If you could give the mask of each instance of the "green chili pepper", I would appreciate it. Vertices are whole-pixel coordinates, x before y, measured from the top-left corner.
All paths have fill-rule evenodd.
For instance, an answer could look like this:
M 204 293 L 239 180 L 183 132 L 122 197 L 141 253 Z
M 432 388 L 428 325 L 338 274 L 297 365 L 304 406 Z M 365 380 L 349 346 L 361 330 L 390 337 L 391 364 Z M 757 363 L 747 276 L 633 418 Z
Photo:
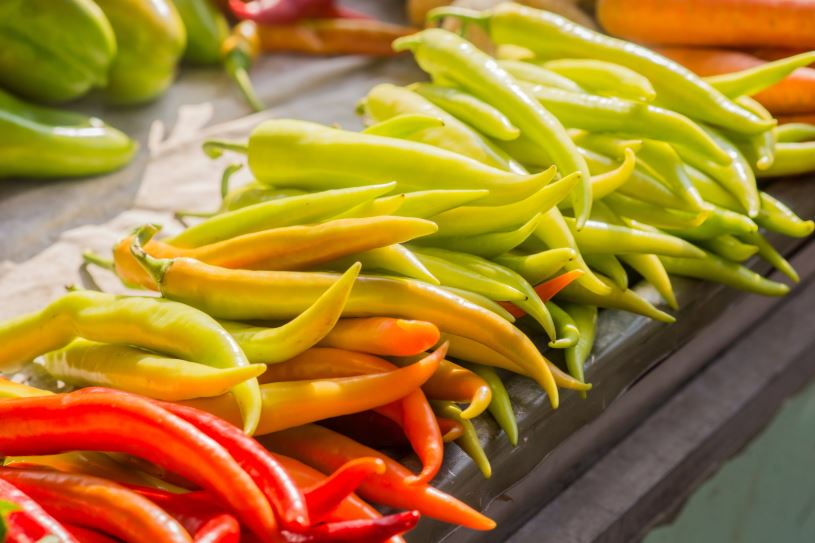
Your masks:
M 767 296 L 784 296 L 789 290 L 789 286 L 765 278 L 745 267 L 707 252 L 706 259 L 687 259 L 668 257 L 659 257 L 669 273 L 723 284 L 734 288 Z
M 727 164 L 732 160 L 701 127 L 685 116 L 667 109 L 648 104 L 628 100 L 576 93 L 535 85 L 523 84 L 524 89 L 560 120 L 566 127 L 601 132 L 614 132 L 682 144 L 691 148 L 718 164 Z
M 713 253 L 732 262 L 744 262 L 759 252 L 758 246 L 744 243 L 732 235 L 728 234 L 723 235 L 714 237 L 706 240 L 702 240 L 698 242 L 700 246 Z
M 754 232 L 747 234 L 743 234 L 739 236 L 741 240 L 753 246 L 757 247 L 759 256 L 785 275 L 796 284 L 800 281 L 799 275 L 789 262 L 784 258 L 760 232 Z
M 513 78 L 490 57 L 462 38 L 452 33 L 439 29 L 429 29 L 396 40 L 393 47 L 397 51 L 411 50 L 420 66 L 434 77 L 453 82 L 481 99 L 497 105 L 510 121 L 549 156 L 562 176 L 577 171 L 582 174 L 581 183 L 573 195 L 573 203 L 579 226 L 588 218 L 591 206 L 589 170 L 559 120 L 529 96 Z
M 734 103 L 689 70 L 649 49 L 590 30 L 556 14 L 505 2 L 488 11 L 481 12 L 449 7 L 437 8 L 429 13 L 429 19 L 438 19 L 449 15 L 484 25 L 492 40 L 499 44 L 514 44 L 527 48 L 540 58 L 588 58 L 612 62 L 633 69 L 650 80 L 657 93 L 660 102 L 677 111 L 735 131 L 755 133 L 771 128 L 772 124 L 757 118 Z
M 106 173 L 122 167 L 130 161 L 138 149 L 138 144 L 121 132 L 107 125 L 97 118 L 89 118 L 80 114 L 28 104 L 0 90 L 0 179 L 11 177 L 37 177 L 42 178 L 80 176 Z
M 675 150 L 667 143 L 650 140 L 645 140 L 637 155 L 638 162 L 641 166 L 655 177 L 663 179 L 668 186 L 687 204 L 689 209 L 693 211 L 703 211 L 709 209 L 710 205 L 704 200 L 694 185 Z
M 236 84 L 248 105 L 255 111 L 263 111 L 265 106 L 258 96 L 251 82 L 248 71 L 260 52 L 260 40 L 256 23 L 251 20 L 243 20 L 234 27 L 231 33 L 223 42 L 220 49 L 221 57 L 226 72 Z
M 710 203 L 727 209 L 741 213 L 742 207 L 736 198 L 722 186 L 705 173 L 685 163 L 685 168 L 695 186 L 705 200 Z
M 465 254 L 459 251 L 448 251 L 440 249 L 418 249 L 426 254 L 449 260 L 485 276 L 510 286 L 523 294 L 525 298 L 512 301 L 517 306 L 531 316 L 539 323 L 550 338 L 554 340 L 557 336 L 555 326 L 545 306 L 532 286 L 523 277 L 512 270 L 498 264 L 471 254 Z
M 545 303 L 547 309 L 552 316 L 557 330 L 557 339 L 549 342 L 549 347 L 560 349 L 564 349 L 576 345 L 579 339 L 580 333 L 575 323 L 569 314 L 564 311 L 560 306 L 551 301 Z
M 432 274 L 437 277 L 443 286 L 469 290 L 487 297 L 495 301 L 512 301 L 525 299 L 526 295 L 510 286 L 494 280 L 443 258 L 429 254 L 417 249 L 415 253 L 419 259 Z
M 791 237 L 802 238 L 809 236 L 815 229 L 815 222 L 811 220 L 804 220 L 799 217 L 789 208 L 784 204 L 767 193 L 761 191 L 760 195 L 761 203 L 761 209 L 756 219 L 756 223 L 760 226 L 768 230 L 786 235 Z
M 186 43 L 186 34 L 182 20 L 172 2 L 168 0 L 153 0 L 146 2 L 139 0 L 95 0 L 110 22 L 115 34 L 117 52 L 109 73 L 108 83 L 104 90 L 107 100 L 119 104 L 134 104 L 152 100 L 167 89 L 173 81 L 177 62 L 183 53 Z
M 612 254 L 586 254 L 584 257 L 591 268 L 597 272 L 607 277 L 617 286 L 622 289 L 628 289 L 628 277 L 626 272 L 619 260 Z
M 754 173 L 750 165 L 735 145 L 719 132 L 709 127 L 704 127 L 705 131 L 711 136 L 722 151 L 726 152 L 732 159 L 729 165 L 724 166 L 713 162 L 705 155 L 700 154 L 696 149 L 692 149 L 682 143 L 674 146 L 678 154 L 685 162 L 707 174 L 718 182 L 737 199 L 740 205 L 749 217 L 754 217 L 760 208 L 760 202 Z
M 637 72 L 619 64 L 593 59 L 564 59 L 545 61 L 542 66 L 575 82 L 592 94 L 623 98 L 643 102 L 652 102 L 656 97 L 656 92 L 648 79 Z
M 219 396 L 245 381 L 256 378 L 265 371 L 265 364 L 252 364 L 244 366 L 218 369 L 179 359 L 170 358 L 139 349 L 122 345 L 102 344 L 79 339 L 62 349 L 48 353 L 43 358 L 43 364 L 47 372 L 53 377 L 74 386 L 100 386 L 113 388 L 165 401 L 179 401 L 205 397 Z
M 472 206 L 455 208 L 430 218 L 434 222 L 438 225 L 439 230 L 433 237 L 462 236 L 468 236 L 500 231 L 517 226 L 537 214 L 548 210 L 568 196 L 571 191 L 579 181 L 580 172 L 576 172 L 546 186 L 524 199 L 514 203 L 501 206 Z M 556 173 L 554 167 L 548 170 L 553 178 Z
M 178 235 L 165 241 L 178 247 L 191 248 L 229 239 L 236 236 L 278 227 L 307 223 L 333 216 L 349 208 L 360 204 L 392 191 L 395 187 L 395 182 L 386 184 L 325 191 L 263 202 L 218 215 L 186 229 Z
M 668 235 L 634 229 L 619 225 L 590 220 L 581 232 L 576 231 L 574 220 L 570 218 L 564 218 L 571 229 L 578 246 L 583 253 L 617 254 L 624 253 L 664 254 L 672 256 L 695 258 L 704 256 L 703 252 L 691 244 L 677 237 Z
M 624 157 L 624 153 L 629 149 L 638 153 L 643 145 L 643 139 L 625 139 L 605 133 L 595 133 L 577 129 L 570 129 L 570 137 L 580 146 L 591 150 L 602 155 L 620 160 Z
M 42 354 L 64 347 L 77 337 L 100 342 L 132 345 L 221 369 L 247 366 L 249 362 L 235 341 L 211 316 L 186 305 L 162 299 L 138 297 L 125 297 L 88 291 L 73 291 L 53 302 L 40 311 L 16 318 L 0 325 L 0 337 L 4 346 L 0 356 L 0 367 L 7 370 L 15 363 L 28 361 Z M 261 402 L 259 386 L 256 379 L 250 379 L 234 387 L 232 391 L 244 417 L 244 429 L 251 434 L 259 421 Z
M 430 402 L 435 412 L 440 416 L 453 419 L 461 423 L 464 429 L 462 436 L 454 441 L 473 460 L 485 478 L 489 479 L 492 473 L 491 466 L 480 442 L 474 426 L 470 420 L 466 419 L 461 416 L 462 410 L 454 403 L 449 401 L 431 400 Z
M 702 224 L 694 227 L 678 229 L 672 228 L 666 228 L 667 231 L 679 237 L 695 240 L 711 239 L 720 235 L 731 234 L 741 234 L 757 231 L 758 227 L 755 222 L 746 216 L 723 208 L 713 207 L 710 213 Z
M 608 279 L 600 277 L 609 288 L 609 293 L 604 295 L 598 295 L 586 289 L 576 281 L 572 283 L 559 292 L 555 299 L 580 304 L 606 308 L 619 309 L 639 314 L 660 322 L 669 323 L 676 322 L 674 317 L 656 308 L 649 302 L 631 290 L 624 290 L 617 287 Z M 683 261 L 692 262 L 698 259 L 681 259 Z M 659 257 L 664 261 L 673 257 Z M 666 268 L 670 273 L 670 269 L 666 264 Z
M 519 227 L 511 231 L 489 233 L 477 235 L 466 236 L 428 237 L 415 240 L 418 245 L 434 246 L 452 249 L 462 252 L 489 258 L 503 254 L 517 247 L 533 234 L 541 221 L 543 214 L 538 213 Z
M 567 247 L 542 251 L 528 255 L 511 252 L 500 255 L 493 260 L 499 264 L 513 270 L 523 277 L 531 284 L 535 285 L 550 277 L 569 262 L 575 259 L 577 252 Z
M 775 158 L 775 150 L 777 142 L 777 130 L 769 130 L 759 134 L 747 136 L 728 133 L 740 151 L 748 160 L 756 170 L 762 171 L 772 166 Z M 741 96 L 735 101 L 761 118 L 772 119 L 772 114 L 759 102 L 747 96 Z
M 406 193 L 404 203 L 396 210 L 395 215 L 423 218 L 430 218 L 481 199 L 490 193 L 486 190 L 429 190 Z
M 586 92 L 583 88 L 574 81 L 543 66 L 539 66 L 531 63 L 519 60 L 499 60 L 498 64 L 511 75 L 519 81 L 551 87 L 578 93 Z
M 510 397 L 499 375 L 492 367 L 479 364 L 472 364 L 468 367 L 481 377 L 489 386 L 492 392 L 492 397 L 488 409 L 490 413 L 507 436 L 509 441 L 513 447 L 517 445 L 518 441 L 518 430 L 516 418 L 513 410 Z
M 93 88 L 102 87 L 107 83 L 109 68 L 116 55 L 116 40 L 110 23 L 96 4 L 90 0 L 66 0 L 55 3 L 51 0 L 5 0 L 0 6 L 0 86 L 29 99 L 48 102 L 65 102 L 78 98 Z
M 394 215 L 397 210 L 401 207 L 405 200 L 405 194 L 396 194 L 398 195 L 385 196 L 366 202 L 357 205 L 333 217 L 337 219 L 356 218 L 368 218 L 372 217 Z
M 226 18 L 212 0 L 172 0 L 183 22 L 186 31 L 187 39 L 186 47 L 184 51 L 184 59 L 197 64 L 218 64 L 221 59 L 221 45 L 229 34 L 229 25 Z
M 230 321 L 220 321 L 223 327 L 236 341 L 251 363 L 272 364 L 288 360 L 315 345 L 329 333 L 339 319 L 361 267 L 353 265 L 307 309 L 291 321 L 281 326 L 273 328 Z
M 340 130 L 309 122 L 292 120 L 268 120 L 256 127 L 250 136 L 248 148 L 248 164 L 259 182 L 274 184 L 280 182 L 299 188 L 340 188 L 344 186 L 370 185 L 392 180 L 397 182 L 397 189 L 406 192 L 435 188 L 458 189 L 487 189 L 491 194 L 484 198 L 484 203 L 503 204 L 526 196 L 548 182 L 548 174 L 519 175 L 489 167 L 472 159 L 429 145 L 403 140 Z
M 595 306 L 576 304 L 564 304 L 563 309 L 572 319 L 579 333 L 578 342 L 565 350 L 565 358 L 568 371 L 578 381 L 585 382 L 584 369 L 586 361 L 591 354 L 596 334 L 596 327 L 598 310 Z M 581 397 L 586 398 L 586 391 L 580 391 Z
M 619 193 L 613 193 L 602 199 L 617 215 L 660 228 L 671 229 L 683 229 L 692 228 L 700 225 L 710 216 L 710 212 L 694 213 L 666 208 L 641 201 Z
M 775 149 L 775 161 L 771 167 L 758 173 L 763 178 L 767 178 L 798 175 L 815 171 L 815 142 L 802 142 L 800 143 L 779 143 Z
M 368 134 L 383 136 L 400 138 L 404 139 L 409 137 L 417 132 L 428 129 L 444 127 L 444 121 L 440 118 L 428 115 L 411 113 L 405 113 L 389 118 L 366 127 L 362 132 Z
M 419 83 L 411 85 L 410 89 L 455 117 L 490 137 L 501 140 L 511 140 L 517 138 L 520 134 L 520 130 L 500 111 L 489 104 L 465 92 L 452 88 L 426 83 Z
M 489 166 L 518 173 L 526 173 L 522 168 L 518 169 L 517 164 L 501 150 L 481 135 L 448 113 L 409 89 L 388 84 L 381 84 L 374 87 L 368 94 L 363 103 L 364 112 L 373 119 L 381 121 L 403 114 L 415 113 L 436 117 L 444 123 L 444 127 L 432 128 L 414 133 L 407 138 L 412 140 L 442 148 L 472 158 Z
M 637 159 L 637 155 L 633 149 L 627 148 L 624 152 L 623 162 L 617 168 L 601 174 L 592 175 L 592 194 L 595 201 L 601 199 L 607 195 L 619 189 L 630 180 L 636 171 Z M 591 162 L 587 159 L 587 161 L 591 170 Z
M 625 255 L 619 255 L 619 259 L 632 268 L 650 284 L 655 288 L 671 309 L 678 310 L 679 308 L 672 286 L 669 275 L 657 255 L 649 254 L 627 254 Z
M 783 143 L 797 143 L 815 140 L 815 124 L 803 123 L 787 123 L 777 127 L 776 131 L 778 142 Z
M 797 69 L 807 66 L 815 61 L 815 52 L 811 51 L 769 62 L 764 63 L 758 66 L 740 71 L 707 77 L 705 81 L 720 92 L 731 99 L 735 99 L 742 96 L 752 96 L 778 83 Z
M 396 244 L 374 249 L 348 256 L 334 261 L 329 265 L 329 269 L 340 271 L 348 269 L 355 262 L 360 262 L 365 271 L 376 271 L 394 273 L 406 277 L 417 279 L 433 285 L 440 285 L 441 283 L 413 253 L 402 245 Z

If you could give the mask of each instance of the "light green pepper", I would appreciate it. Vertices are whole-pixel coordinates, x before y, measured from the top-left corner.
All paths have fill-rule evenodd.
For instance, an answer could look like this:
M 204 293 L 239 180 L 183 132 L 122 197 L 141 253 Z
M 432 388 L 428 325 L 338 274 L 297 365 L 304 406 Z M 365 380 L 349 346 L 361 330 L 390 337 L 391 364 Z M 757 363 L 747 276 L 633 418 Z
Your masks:
M 672 274 L 695 278 L 723 284 L 734 288 L 767 296 L 783 296 L 789 292 L 789 286 L 767 279 L 745 267 L 707 252 L 706 259 L 685 259 L 669 257 L 660 257 L 668 272 Z
M 499 60 L 498 64 L 517 80 L 578 93 L 585 92 L 583 88 L 572 80 L 551 70 L 546 67 L 519 60 Z
M 533 285 L 538 284 L 551 276 L 575 258 L 577 252 L 569 248 L 558 248 L 546 250 L 531 254 L 524 254 L 509 252 L 494 258 L 495 262 L 515 271 Z
M 628 276 L 626 271 L 614 254 L 585 254 L 584 257 L 589 266 L 597 272 L 607 277 L 618 287 L 624 290 L 628 288 Z
M 637 72 L 619 64 L 593 59 L 558 59 L 544 62 L 542 66 L 574 81 L 589 92 L 598 95 L 616 97 L 644 102 L 652 102 L 656 97 L 656 92 L 648 79 Z

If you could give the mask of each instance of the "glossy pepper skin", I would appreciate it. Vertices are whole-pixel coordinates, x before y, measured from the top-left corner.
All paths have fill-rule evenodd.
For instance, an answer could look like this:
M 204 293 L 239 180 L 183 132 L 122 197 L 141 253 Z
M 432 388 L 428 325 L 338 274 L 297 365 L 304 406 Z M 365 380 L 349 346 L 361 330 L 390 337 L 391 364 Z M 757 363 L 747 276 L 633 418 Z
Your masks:
M 15 508 L 10 511 L 3 511 L 0 521 L 0 536 L 4 536 L 4 543 L 26 543 L 38 541 L 47 536 L 55 538 L 57 543 L 79 543 L 75 537 L 64 526 L 45 511 L 42 506 L 13 484 L 0 477 L 0 501 Z
M 229 34 L 229 25 L 224 15 L 213 0 L 172 0 L 186 31 L 187 40 L 183 60 L 198 64 L 217 64 L 221 59 L 221 44 Z
M 0 179 L 12 177 L 59 178 L 101 174 L 119 169 L 130 161 L 138 150 L 138 145 L 125 134 L 98 119 L 71 112 L 30 104 L 0 89 Z M 5 53 L 0 49 L 0 60 Z
M 175 67 L 183 52 L 186 44 L 186 31 L 177 10 L 170 0 L 95 0 L 110 22 L 116 37 L 117 53 L 110 70 L 104 92 L 106 97 L 112 104 L 136 104 L 145 102 L 157 97 L 171 84 L 175 76 Z
M 117 53 L 117 45 L 111 25 L 97 5 L 92 0 L 7 0 L 0 4 L 0 86 L 32 100 L 47 102 L 65 102 L 78 98 L 93 88 L 104 86 L 107 81 L 108 71 Z

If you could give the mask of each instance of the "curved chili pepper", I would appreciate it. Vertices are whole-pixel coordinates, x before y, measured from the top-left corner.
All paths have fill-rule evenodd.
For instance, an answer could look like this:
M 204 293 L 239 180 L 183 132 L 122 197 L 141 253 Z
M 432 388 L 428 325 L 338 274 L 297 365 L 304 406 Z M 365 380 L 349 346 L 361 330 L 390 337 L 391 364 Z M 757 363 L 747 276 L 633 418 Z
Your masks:
M 617 257 L 613 254 L 587 254 L 583 257 L 592 269 L 610 279 L 614 285 L 621 289 L 628 289 L 628 275 L 625 269 L 622 265 Z
M 425 252 L 419 247 L 413 247 L 413 252 L 434 276 L 438 278 L 443 286 L 467 290 L 484 296 L 495 301 L 511 301 L 524 300 L 526 295 L 512 286 L 485 276 L 465 266 L 462 266 L 441 257 Z
M 419 511 L 413 510 L 394 514 L 372 520 L 355 520 L 337 521 L 318 525 L 311 528 L 300 540 L 306 543 L 336 542 L 341 543 L 379 543 L 392 537 L 409 531 L 417 524 L 421 515 Z
M 587 290 L 576 282 L 568 285 L 559 292 L 557 299 L 570 302 L 607 308 L 619 309 L 639 314 L 663 323 L 673 323 L 676 319 L 672 316 L 656 308 L 647 300 L 629 289 L 623 290 L 616 286 L 608 279 L 603 279 L 611 288 L 610 294 L 601 296 Z M 675 261 L 692 262 L 697 261 L 705 263 L 706 259 L 676 259 L 672 257 L 659 257 L 667 267 L 667 260 Z
M 376 404 L 377 411 L 389 417 L 402 427 L 415 452 L 422 462 L 423 468 L 412 480 L 426 482 L 436 475 L 441 466 L 443 458 L 443 447 L 441 435 L 436 420 L 422 390 L 413 390 L 394 397 L 393 402 L 381 402 Z M 263 379 L 308 379 L 362 375 L 375 375 L 384 372 L 393 372 L 396 366 L 379 358 L 361 353 L 325 348 L 313 348 L 287 362 L 269 367 Z M 444 352 L 432 374 L 422 385 L 434 378 L 441 364 L 451 364 L 443 359 Z M 388 409 L 395 402 L 398 406 L 395 417 L 393 408 Z M 408 366 L 408 368 L 426 359 L 426 356 Z M 446 354 L 446 346 L 442 344 L 442 348 Z
M 615 168 L 599 174 L 592 175 L 592 191 L 593 199 L 596 201 L 613 192 L 619 189 L 629 181 L 636 171 L 637 161 L 638 158 L 634 150 L 628 148 L 624 150 L 623 161 Z M 593 161 L 586 159 L 593 174 L 595 173 Z
M 593 306 L 578 304 L 566 304 L 563 308 L 571 318 L 577 329 L 579 336 L 577 343 L 565 350 L 565 357 L 567 368 L 572 376 L 581 382 L 585 382 L 584 371 L 584 365 L 591 353 L 593 346 L 596 332 L 597 308 Z M 585 397 L 586 391 L 581 391 L 581 395 Z
M 72 536 L 80 543 L 117 543 L 117 540 L 98 531 L 89 529 L 78 525 L 65 522 L 61 523 Z M 13 543 L 11 540 L 9 543 Z
M 147 351 L 122 345 L 97 343 L 79 339 L 62 349 L 45 354 L 42 359 L 45 370 L 54 378 L 75 386 L 103 386 L 167 401 L 176 401 L 224 394 L 242 382 L 259 377 L 265 370 L 265 365 L 258 364 L 222 369 L 218 369 L 183 360 L 160 356 Z
M 23 490 L 53 515 L 58 518 L 112 535 L 124 541 L 134 542 L 189 543 L 191 538 L 184 528 L 161 509 L 142 497 L 119 485 L 100 478 L 82 475 L 33 470 L 2 468 L 0 472 L 0 477 Z
M 570 248 L 560 248 L 558 249 L 551 249 L 527 255 L 519 253 L 511 252 L 498 256 L 494 260 L 498 263 L 517 272 L 531 284 L 536 285 L 541 283 L 563 267 L 567 263 L 575 258 L 576 251 Z
M 594 94 L 619 97 L 644 102 L 652 102 L 657 96 L 655 89 L 649 80 L 638 72 L 616 63 L 594 59 L 561 58 L 544 62 L 541 66 L 555 73 L 571 80 L 581 87 Z
M 302 528 L 310 524 L 310 512 L 305 502 L 305 498 L 285 471 L 268 451 L 235 427 L 222 419 L 200 410 L 181 405 L 169 403 L 160 403 L 163 408 L 191 424 L 222 446 L 252 478 L 274 508 L 283 527 L 291 529 Z
M 334 470 L 349 460 L 362 457 L 374 457 L 382 459 L 386 465 L 386 472 L 381 476 L 367 480 L 360 485 L 359 492 L 376 502 L 393 507 L 415 509 L 430 517 L 480 530 L 494 529 L 494 522 L 456 499 L 426 484 L 417 483 L 408 484 L 404 481 L 412 475 L 407 469 L 385 455 L 329 430 L 312 424 L 276 433 L 261 439 L 262 443 L 275 451 L 301 460 L 323 471 Z
M 431 322 L 381 317 L 368 317 L 370 318 L 340 319 L 331 330 L 316 345 L 320 347 L 330 347 L 347 350 L 364 352 L 377 355 L 407 356 L 424 352 L 439 342 L 439 329 Z
M 478 364 L 474 364 L 469 367 L 477 374 L 488 384 L 492 392 L 492 399 L 488 407 L 490 413 L 506 434 L 509 441 L 515 447 L 518 441 L 518 430 L 516 418 L 514 413 L 509 395 L 498 373 L 491 367 Z
M 245 524 L 262 537 L 277 530 L 273 513 L 266 499 L 250 477 L 222 447 L 191 425 L 148 400 L 130 394 L 100 389 L 85 389 L 73 393 L 22 399 L 8 399 L 0 402 L 0 417 L 3 421 L 0 431 L 0 455 L 31 455 L 52 454 L 70 450 L 100 450 L 126 453 L 150 461 L 209 490 L 231 508 Z
M 257 433 L 262 434 L 345 414 L 366 410 L 398 400 L 420 387 L 436 370 L 446 351 L 446 347 L 442 346 L 434 352 L 411 366 L 383 373 L 342 378 L 268 383 L 262 386 L 263 408 Z M 237 422 L 239 414 L 235 401 L 229 394 L 221 397 L 193 400 L 183 403 L 215 414 L 232 422 Z
M 442 440 L 446 443 L 456 440 L 463 435 L 464 429 L 463 424 L 458 421 L 452 419 L 441 417 L 437 417 L 437 422 L 442 435 Z
M 335 327 L 359 272 L 360 265 L 353 265 L 307 309 L 291 321 L 281 326 L 273 328 L 256 326 L 232 321 L 221 321 L 222 326 L 233 336 L 250 361 L 266 364 L 274 364 L 293 357 L 325 338 Z
M 540 222 L 542 214 L 538 213 L 520 226 L 511 230 L 503 232 L 495 232 L 470 236 L 455 236 L 435 238 L 428 238 L 421 241 L 424 245 L 454 249 L 466 253 L 487 258 L 491 258 L 512 250 L 520 245 L 531 236 Z
M 475 428 L 471 421 L 463 417 L 460 409 L 454 402 L 434 400 L 432 403 L 434 410 L 440 415 L 449 417 L 461 423 L 464 429 L 462 436 L 454 442 L 473 460 L 473 461 L 486 479 L 491 478 L 492 470 L 489 460 L 480 442 Z
M 564 288 L 580 277 L 585 273 L 580 269 L 573 269 L 537 285 L 534 289 L 541 301 L 545 303 L 549 301 L 559 292 Z M 516 317 L 522 317 L 526 312 L 513 304 L 506 304 L 504 307 Z
M 222 213 L 188 228 L 165 242 L 179 248 L 194 248 L 230 239 L 240 235 L 248 234 L 270 229 L 314 222 L 339 214 L 351 207 L 374 199 L 393 190 L 397 185 L 392 182 L 382 184 L 325 191 L 292 196 L 263 202 Z
M 629 255 L 620 255 L 619 259 L 636 271 L 640 275 L 649 283 L 654 287 L 671 309 L 678 310 L 679 306 L 674 293 L 670 278 L 662 263 L 656 255 L 631 254 Z
M 418 259 L 410 250 L 399 244 L 374 249 L 339 259 L 327 264 L 325 268 L 337 271 L 345 270 L 353 263 L 360 262 L 366 271 L 382 271 L 410 278 L 418 279 L 432 285 L 440 285 L 439 281 Z
M 3 479 L 0 471 L 0 499 L 6 504 L 11 504 L 17 508 L 10 511 L 4 510 L 2 514 L 4 518 L 0 518 L 0 523 L 7 522 L 4 541 L 10 543 L 35 543 L 47 537 L 53 537 L 60 543 L 78 543 L 77 538 L 58 521 L 46 512 L 40 504 L 11 482 Z
M 759 256 L 785 275 L 792 281 L 797 284 L 801 279 L 793 267 L 772 245 L 765 236 L 758 232 L 749 234 L 745 234 L 740 237 L 743 241 L 757 247 Z
M 15 318 L 0 325 L 0 340 L 5 347 L 0 354 L 0 367 L 32 359 L 42 354 L 64 347 L 77 337 L 102 342 L 135 345 L 222 369 L 249 366 L 248 361 L 233 338 L 210 316 L 191 307 L 164 299 L 120 296 L 90 291 L 75 291 L 67 294 L 37 312 Z M 244 420 L 243 426 L 249 434 L 254 430 L 259 416 L 260 404 L 259 388 L 255 379 L 247 379 L 233 388 Z
M 498 64 L 515 78 L 520 81 L 542 85 L 572 92 L 583 93 L 587 91 L 573 80 L 552 71 L 542 65 L 534 64 L 523 60 L 513 59 L 499 59 Z
M 689 277 L 721 283 L 738 289 L 767 296 L 783 296 L 791 290 L 787 285 L 767 279 L 745 267 L 707 252 L 705 259 L 684 259 L 669 257 L 659 257 L 669 273 Z
M 733 262 L 743 262 L 758 253 L 759 250 L 757 246 L 750 244 L 744 242 L 732 235 L 728 234 L 724 234 L 706 240 L 702 240 L 698 242 L 700 246 L 714 254 L 715 254 Z
M 305 493 L 306 502 L 312 523 L 318 523 L 329 517 L 349 495 L 354 492 L 361 482 L 374 475 L 382 475 L 386 468 L 384 463 L 378 458 L 359 458 L 348 462 L 342 466 L 325 479 L 311 486 Z
M 556 304 L 551 300 L 546 302 L 547 307 L 552 315 L 558 330 L 558 339 L 549 343 L 549 346 L 553 348 L 566 348 L 574 346 L 579 339 L 579 331 L 572 318 Z
M 337 279 L 336 275 L 324 273 L 253 271 L 249 270 L 228 270 L 189 259 L 153 259 L 142 251 L 136 237 L 132 250 L 154 278 L 165 296 L 205 309 L 210 314 L 221 318 L 250 320 L 287 318 L 300 313 Z M 386 314 L 393 317 L 430 320 L 443 330 L 481 340 L 525 368 L 534 379 L 546 390 L 553 408 L 558 405 L 557 389 L 543 357 L 527 336 L 497 315 L 433 286 L 414 281 L 375 277 L 358 277 L 344 311 L 344 316 L 369 316 Z
M 236 543 L 240 540 L 241 532 L 240 526 L 235 517 L 227 513 L 206 492 L 196 491 L 177 494 L 146 487 L 131 487 L 132 491 L 160 507 L 177 520 L 192 537 L 194 543 Z
M 761 209 L 756 219 L 757 223 L 768 230 L 793 237 L 802 238 L 811 234 L 815 229 L 815 221 L 809 220 L 804 220 L 799 217 L 790 209 L 785 205 L 767 193 L 761 191 L 760 195 L 761 201 Z

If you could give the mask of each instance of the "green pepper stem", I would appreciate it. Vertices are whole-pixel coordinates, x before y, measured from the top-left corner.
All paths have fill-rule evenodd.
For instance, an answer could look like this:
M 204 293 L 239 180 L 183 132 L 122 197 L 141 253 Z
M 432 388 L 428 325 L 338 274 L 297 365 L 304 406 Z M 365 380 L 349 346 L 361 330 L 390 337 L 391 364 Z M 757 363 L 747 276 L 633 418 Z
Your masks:
M 203 212 L 182 210 L 174 211 L 174 218 L 181 221 L 185 218 L 189 217 L 198 218 L 210 218 L 216 215 L 216 212 Z
M 130 249 L 133 256 L 157 284 L 160 286 L 166 273 L 173 263 L 173 259 L 161 259 L 153 257 L 144 250 L 143 245 L 149 241 L 158 232 L 159 228 L 154 225 L 145 225 L 138 228 L 134 234 Z
M 238 48 L 229 52 L 224 59 L 224 66 L 228 74 L 237 85 L 247 103 L 256 112 L 264 111 L 266 107 L 257 95 L 248 73 L 248 68 L 252 62 L 252 58 L 243 50 Z
M 108 259 L 101 256 L 89 250 L 83 252 L 82 256 L 84 263 L 102 268 L 110 271 L 114 271 L 114 263 L 112 259 Z
M 229 192 L 230 182 L 233 175 L 243 168 L 243 164 L 235 162 L 228 165 L 224 170 L 222 174 L 221 182 L 220 187 L 220 191 L 221 199 L 224 200 Z
M 212 139 L 214 140 L 206 140 L 202 145 L 202 149 L 209 157 L 214 159 L 221 157 L 226 150 L 242 154 L 246 154 L 248 151 L 248 144 L 234 141 Z

